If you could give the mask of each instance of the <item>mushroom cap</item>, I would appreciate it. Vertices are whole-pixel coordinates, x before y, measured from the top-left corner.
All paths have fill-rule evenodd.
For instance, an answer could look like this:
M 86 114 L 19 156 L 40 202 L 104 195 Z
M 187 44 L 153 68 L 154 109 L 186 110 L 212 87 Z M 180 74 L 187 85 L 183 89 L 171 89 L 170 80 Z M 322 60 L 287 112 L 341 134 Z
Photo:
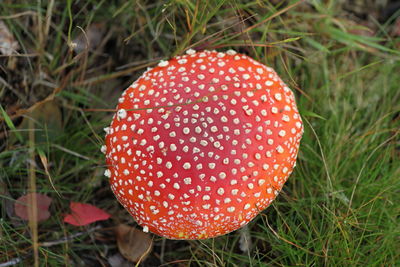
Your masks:
M 110 180 L 111 188 L 119 201 L 143 229 L 171 239 L 205 239 L 229 233 L 248 223 L 274 200 L 294 168 L 303 129 L 302 121 L 297 109 L 293 93 L 278 76 L 273 69 L 262 64 L 245 55 L 230 50 L 225 53 L 213 51 L 196 52 L 190 49 L 186 55 L 176 57 L 168 61 L 161 61 L 155 68 L 147 70 L 142 76 L 123 92 L 110 127 L 106 128 L 106 146 L 102 147 L 108 167 L 105 174 Z

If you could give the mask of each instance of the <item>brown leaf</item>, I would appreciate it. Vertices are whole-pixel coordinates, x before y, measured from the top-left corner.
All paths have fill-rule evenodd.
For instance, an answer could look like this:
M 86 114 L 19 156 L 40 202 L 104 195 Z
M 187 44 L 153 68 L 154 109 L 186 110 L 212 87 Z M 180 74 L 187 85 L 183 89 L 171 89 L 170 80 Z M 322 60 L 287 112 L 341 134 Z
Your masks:
M 100 45 L 101 41 L 103 40 L 103 36 L 105 32 L 105 29 L 104 24 L 100 23 L 97 23 L 90 25 L 86 30 L 81 32 L 72 42 L 74 51 L 78 53 L 83 51 L 86 49 L 93 50 Z
M 8 56 L 12 54 L 15 54 L 18 49 L 19 49 L 19 45 L 12 34 L 9 30 L 6 24 L 2 21 L 0 21 L 0 52 L 5 55 Z
M 24 220 L 29 220 L 29 211 L 31 207 L 31 203 L 35 203 L 33 199 L 36 199 L 36 216 L 32 216 L 32 218 L 36 218 L 37 222 L 46 220 L 50 217 L 50 213 L 48 209 L 53 199 L 45 195 L 36 193 L 29 193 L 29 194 L 22 196 L 18 198 L 14 205 L 16 215 Z
M 138 229 L 129 226 L 124 224 L 121 224 L 116 227 L 116 235 L 117 243 L 120 253 L 127 259 L 132 262 L 143 262 L 148 255 L 151 251 L 153 246 L 153 242 L 150 235 Z
M 28 139 L 28 131 L 25 130 L 29 128 L 29 120 L 33 120 L 35 127 L 35 139 L 37 143 L 45 142 L 46 143 L 55 141 L 60 135 L 63 131 L 62 120 L 62 114 L 58 104 L 54 101 L 48 101 L 50 102 L 45 102 L 39 106 L 31 112 L 26 115 L 21 123 L 17 128 L 23 132 L 20 133 Z

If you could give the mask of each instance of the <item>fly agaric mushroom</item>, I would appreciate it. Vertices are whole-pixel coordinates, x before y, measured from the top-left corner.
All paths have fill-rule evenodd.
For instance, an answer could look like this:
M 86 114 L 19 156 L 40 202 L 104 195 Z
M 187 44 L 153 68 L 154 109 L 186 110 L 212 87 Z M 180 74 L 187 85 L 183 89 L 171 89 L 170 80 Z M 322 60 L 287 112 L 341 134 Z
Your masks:
M 148 70 L 122 94 L 110 127 L 106 128 L 106 145 L 102 147 L 108 167 L 104 174 L 110 179 L 111 187 L 117 198 L 143 229 L 171 239 L 205 239 L 225 234 L 235 230 L 246 224 L 269 205 L 278 194 L 294 167 L 303 130 L 303 125 L 295 103 L 294 95 L 272 69 L 246 56 L 230 50 L 225 53 L 213 51 L 196 52 L 190 48 L 185 55 L 176 57 L 168 61 L 162 61 L 154 68 Z

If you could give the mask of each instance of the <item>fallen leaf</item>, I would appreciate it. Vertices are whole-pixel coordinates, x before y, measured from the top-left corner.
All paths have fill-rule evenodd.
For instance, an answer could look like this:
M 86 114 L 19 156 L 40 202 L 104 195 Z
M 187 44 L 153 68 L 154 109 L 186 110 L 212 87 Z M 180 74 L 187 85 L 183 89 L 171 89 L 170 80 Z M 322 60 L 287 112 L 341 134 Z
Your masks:
M 6 56 L 10 56 L 11 54 L 15 54 L 18 49 L 19 49 L 19 45 L 17 41 L 16 41 L 14 37 L 9 30 L 6 24 L 2 21 L 0 21 L 0 52 Z
M 110 214 L 92 205 L 88 204 L 75 202 L 71 202 L 70 204 L 71 214 L 67 214 L 64 218 L 64 222 L 72 225 L 79 226 L 83 226 L 97 221 L 106 220 L 110 218 Z
M 35 109 L 31 112 L 27 113 L 23 118 L 22 123 L 16 128 L 21 131 L 21 135 L 26 138 L 28 138 L 29 131 L 26 130 L 29 129 L 29 121 L 33 121 L 34 123 L 35 141 L 38 143 L 43 143 L 54 142 L 63 132 L 62 119 L 62 115 L 59 104 L 55 101 L 48 101 L 40 105 Z
M 46 220 L 50 217 L 49 207 L 52 201 L 53 200 L 49 197 L 45 195 L 36 193 L 29 193 L 29 194 L 22 196 L 18 198 L 14 205 L 15 213 L 17 216 L 24 220 L 29 220 L 29 207 L 31 207 L 31 202 L 32 204 L 34 200 L 36 197 L 36 208 L 37 214 L 36 216 L 32 216 L 32 218 L 36 218 L 37 223 L 38 222 Z
M 81 52 L 87 49 L 92 50 L 93 50 L 100 45 L 101 41 L 103 40 L 103 36 L 105 32 L 105 25 L 102 23 L 95 23 L 91 25 L 85 30 L 84 31 L 81 27 L 82 32 L 72 41 L 74 51 L 77 53 Z
M 118 248 L 121 254 L 128 260 L 135 263 L 139 262 L 143 262 L 150 252 L 153 246 L 153 242 L 150 234 L 145 233 L 142 231 L 133 227 L 123 224 L 121 224 L 116 227 L 116 236 Z

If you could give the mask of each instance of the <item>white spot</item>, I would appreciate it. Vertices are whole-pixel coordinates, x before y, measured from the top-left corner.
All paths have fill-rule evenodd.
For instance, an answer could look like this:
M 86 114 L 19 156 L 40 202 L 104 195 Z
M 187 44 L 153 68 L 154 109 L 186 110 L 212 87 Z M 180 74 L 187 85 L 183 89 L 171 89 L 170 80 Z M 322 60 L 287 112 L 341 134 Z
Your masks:
M 193 49 L 188 49 L 186 52 L 186 54 L 191 55 L 195 54 L 197 52 Z
M 190 129 L 188 127 L 184 127 L 183 130 L 184 135 L 185 134 L 189 134 L 190 133 Z
M 174 183 L 173 187 L 178 190 L 180 189 L 180 187 L 178 183 Z
M 222 187 L 218 189 L 217 192 L 219 195 L 223 195 L 224 193 L 224 189 Z
M 265 82 L 265 85 L 268 86 L 272 86 L 273 84 L 273 82 L 269 80 Z
M 179 65 L 180 64 L 184 64 L 187 63 L 187 59 L 182 59 L 178 60 Z
M 170 147 L 171 151 L 176 151 L 177 150 L 177 146 L 174 144 L 170 144 Z
M 204 195 L 202 198 L 203 202 L 204 201 L 210 200 L 210 196 L 208 195 Z
M 219 141 L 215 141 L 213 144 L 215 148 L 219 148 L 221 145 Z
M 285 115 L 283 115 L 282 120 L 286 122 L 289 122 L 290 120 L 289 116 Z
M 227 64 L 225 62 L 221 61 L 220 61 L 217 63 L 219 67 L 223 67 Z
M 161 60 L 158 64 L 159 67 L 163 67 L 168 66 L 169 62 L 167 61 Z
M 229 207 L 228 206 L 227 211 L 232 213 L 233 212 L 235 211 L 235 207 Z
M 119 119 L 123 119 L 126 118 L 127 114 L 126 110 L 124 109 L 120 109 L 119 111 L 118 109 L 117 115 Z

